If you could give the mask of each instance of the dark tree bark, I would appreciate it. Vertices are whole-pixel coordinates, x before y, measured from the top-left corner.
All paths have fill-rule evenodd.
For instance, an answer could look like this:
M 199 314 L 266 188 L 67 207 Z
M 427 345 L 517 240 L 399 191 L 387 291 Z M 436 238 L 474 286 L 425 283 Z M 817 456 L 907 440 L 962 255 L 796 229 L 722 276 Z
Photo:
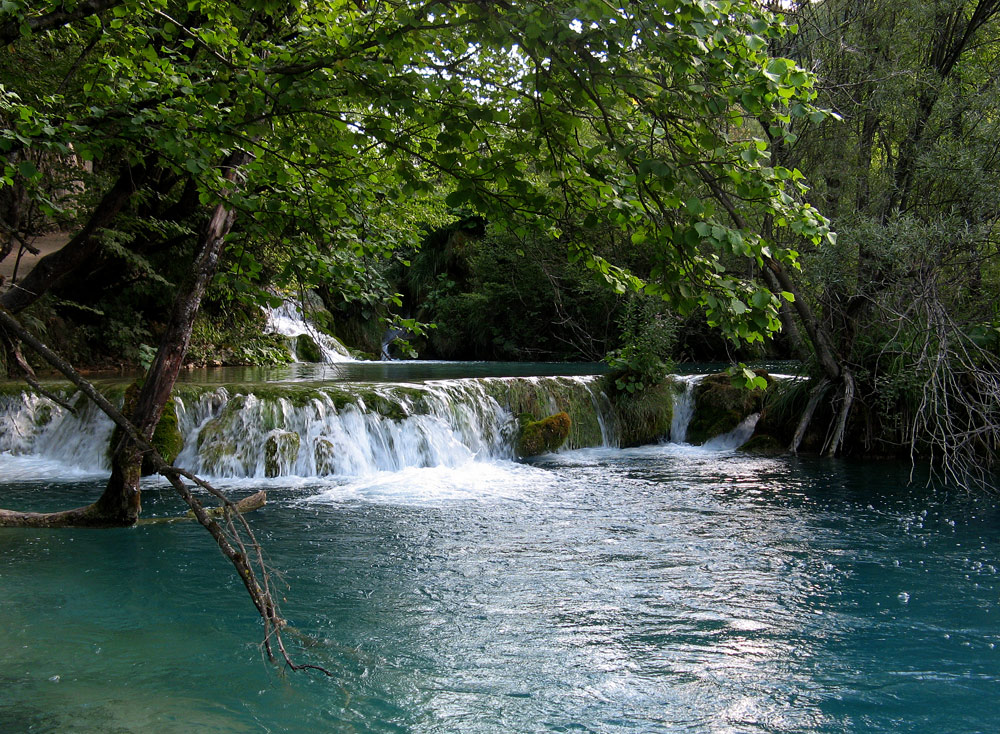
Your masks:
M 96 14 L 113 7 L 122 4 L 123 0 L 84 0 L 75 4 L 74 10 L 58 9 L 27 20 L 26 24 L 33 34 L 61 27 L 86 17 Z M 12 20 L 0 24 L 0 44 L 5 46 L 15 42 L 23 36 L 20 25 Z
M 223 202 L 218 204 L 201 235 L 192 269 L 178 291 L 165 332 L 154 360 L 148 372 L 130 419 L 147 442 L 151 438 L 175 383 L 187 351 L 194 322 L 206 288 L 214 276 L 229 233 L 235 220 L 235 210 Z M 141 511 L 139 480 L 141 475 L 142 448 L 124 434 L 119 445 L 113 448 L 112 471 L 105 491 L 96 504 L 106 516 L 116 518 L 124 525 L 135 524 Z M 249 153 L 237 151 L 229 156 L 222 166 L 226 180 L 234 182 L 240 170 L 251 158 Z
M 0 296 L 0 305 L 15 315 L 36 301 L 63 277 L 75 271 L 88 261 L 98 251 L 100 243 L 98 238 L 99 230 L 110 225 L 127 204 L 133 195 L 148 178 L 152 161 L 148 160 L 142 164 L 124 168 L 112 188 L 105 194 L 84 226 L 63 248 L 42 258 L 25 278 Z

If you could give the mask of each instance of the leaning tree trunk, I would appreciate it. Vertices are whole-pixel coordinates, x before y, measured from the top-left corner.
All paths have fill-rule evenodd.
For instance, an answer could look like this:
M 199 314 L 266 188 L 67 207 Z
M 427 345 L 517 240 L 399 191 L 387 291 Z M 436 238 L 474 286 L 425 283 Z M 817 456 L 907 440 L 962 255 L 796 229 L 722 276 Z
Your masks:
M 809 402 L 800 420 L 789 448 L 790 453 L 797 453 L 810 423 L 820 402 L 832 383 L 838 385 L 841 392 L 839 405 L 832 429 L 832 433 L 822 452 L 828 456 L 835 456 L 844 446 L 847 424 L 853 405 L 856 391 L 854 377 L 833 346 L 833 341 L 824 325 L 817 319 L 803 296 L 798 292 L 792 279 L 778 261 L 768 258 L 765 262 L 768 281 L 795 295 L 794 306 L 813 346 L 824 376 L 812 389 Z
M 15 315 L 36 301 L 61 279 L 71 274 L 94 256 L 100 249 L 99 231 L 112 224 L 115 219 L 149 177 L 155 158 L 151 155 L 143 163 L 123 168 L 116 182 L 104 195 L 81 230 L 63 247 L 41 259 L 24 279 L 10 287 L 0 298 L 0 305 Z
M 201 236 L 192 270 L 182 284 L 176 296 L 166 330 L 155 358 L 148 372 L 130 418 L 147 442 L 151 439 L 183 364 L 195 319 L 205 290 L 214 276 L 229 233 L 235 219 L 235 210 L 224 202 L 217 205 Z M 111 474 L 106 489 L 95 505 L 104 516 L 117 520 L 121 525 L 131 525 L 137 521 L 141 510 L 140 480 L 143 451 L 124 433 L 117 446 L 113 447 Z M 223 165 L 226 179 L 233 182 L 239 171 L 250 159 L 250 155 L 242 150 L 230 155 Z

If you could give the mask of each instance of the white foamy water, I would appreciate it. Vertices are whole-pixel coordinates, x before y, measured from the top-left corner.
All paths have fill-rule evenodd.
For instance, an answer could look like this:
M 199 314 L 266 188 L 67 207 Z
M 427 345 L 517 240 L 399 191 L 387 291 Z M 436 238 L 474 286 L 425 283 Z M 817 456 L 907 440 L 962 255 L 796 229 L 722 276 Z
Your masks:
M 439 484 L 442 492 L 493 494 L 520 485 L 520 475 L 512 476 L 518 427 L 510 406 L 517 395 L 529 395 L 538 410 L 554 413 L 571 400 L 576 428 L 590 420 L 590 428 L 568 441 L 563 453 L 595 445 L 602 451 L 618 451 L 613 411 L 597 377 L 443 379 L 421 383 L 340 384 L 324 387 L 267 385 L 186 391 L 173 399 L 185 445 L 175 464 L 220 482 L 250 481 L 255 484 L 291 486 L 318 479 L 333 493 L 395 492 L 394 487 L 417 486 L 422 494 Z M 112 422 L 85 400 L 73 414 L 45 398 L 27 392 L 0 396 L 0 471 L 12 478 L 67 479 L 106 474 Z M 693 412 L 694 378 L 682 378 L 686 389 L 677 396 L 670 446 L 695 450 L 682 442 Z M 753 415 L 733 431 L 696 448 L 701 453 L 731 451 L 749 439 L 758 417 Z M 411 473 L 423 469 L 441 470 L 439 474 Z
M 324 488 L 303 501 L 310 503 L 328 504 L 349 501 L 363 501 L 378 504 L 409 505 L 424 505 L 458 501 L 530 500 L 540 492 L 551 490 L 558 480 L 554 474 L 546 470 L 515 462 L 498 460 L 489 462 L 468 462 L 460 466 L 411 467 L 394 472 L 383 472 Z
M 26 478 L 75 477 L 106 473 L 109 468 L 106 452 L 113 426 L 110 420 L 90 401 L 83 400 L 76 402 L 74 414 L 45 397 L 26 392 L 15 395 L 0 396 L 0 469 L 5 477 L 22 476 Z
M 302 311 L 300 304 L 294 301 L 287 301 L 275 309 L 266 309 L 269 331 L 291 338 L 307 335 L 314 340 L 322 353 L 324 362 L 329 363 L 353 361 L 354 359 L 344 345 L 337 340 L 325 334 L 308 323 Z M 294 349 L 291 356 L 295 357 Z
M 673 413 L 670 430 L 670 441 L 674 443 L 685 443 L 687 430 L 693 417 L 695 408 L 694 392 L 697 385 L 704 377 L 704 375 L 687 375 L 674 378 L 683 385 L 683 391 L 676 396 L 673 408 Z
M 749 440 L 753 433 L 760 416 L 758 412 L 747 417 L 735 428 L 729 432 L 715 437 L 702 444 L 702 448 L 706 450 L 723 451 L 731 451 L 737 449 Z

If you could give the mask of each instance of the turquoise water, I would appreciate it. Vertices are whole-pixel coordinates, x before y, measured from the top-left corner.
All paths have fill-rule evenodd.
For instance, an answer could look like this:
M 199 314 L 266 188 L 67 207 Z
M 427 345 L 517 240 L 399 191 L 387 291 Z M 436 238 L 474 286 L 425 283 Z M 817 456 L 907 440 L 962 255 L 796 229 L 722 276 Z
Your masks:
M 270 504 L 251 515 L 274 567 L 285 574 L 284 612 L 297 630 L 291 639 L 297 660 L 327 666 L 337 678 L 281 672 L 262 660 L 255 612 L 233 573 L 200 526 L 178 525 L 97 531 L 0 529 L 0 732 L 994 732 L 1000 724 L 1000 510 L 993 501 L 906 486 L 909 472 L 895 465 L 757 458 L 668 444 L 632 450 L 594 449 L 557 454 L 531 464 L 493 461 L 326 481 L 285 478 L 233 486 L 238 493 L 267 485 Z M 102 487 L 98 477 L 0 484 L 3 507 L 53 509 L 85 503 Z M 144 493 L 147 514 L 173 514 L 181 509 L 164 484 Z

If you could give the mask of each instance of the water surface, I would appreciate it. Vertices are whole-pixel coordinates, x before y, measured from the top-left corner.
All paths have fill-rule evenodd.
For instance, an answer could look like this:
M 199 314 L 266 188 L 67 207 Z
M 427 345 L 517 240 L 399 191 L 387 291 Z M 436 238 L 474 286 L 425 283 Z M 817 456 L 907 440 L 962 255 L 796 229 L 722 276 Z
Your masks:
M 1000 727 L 1000 563 L 1000 511 L 995 501 L 910 485 L 908 468 L 893 464 L 757 457 L 666 443 L 632 450 L 605 448 L 568 451 L 521 463 L 470 451 L 467 460 L 347 475 L 219 479 L 237 496 L 265 487 L 270 503 L 250 517 L 284 583 L 281 596 L 296 660 L 326 666 L 336 678 L 282 672 L 261 659 L 259 621 L 237 578 L 201 527 L 186 524 L 99 531 L 0 530 L 0 732 L 373 732 L 453 733 L 630 732 L 994 732 Z M 0 464 L 19 471 L 0 477 L 0 506 L 37 510 L 64 509 L 94 500 L 104 479 L 41 456 L 18 456 Z M 182 508 L 167 485 L 153 481 L 143 494 L 145 515 L 179 514 Z
M 586 450 L 561 454 L 533 464 L 493 463 L 466 474 L 456 469 L 423 469 L 348 482 L 273 484 L 269 505 L 252 516 L 274 566 L 285 574 L 284 610 L 298 631 L 296 657 L 335 670 L 335 681 L 306 674 L 281 675 L 260 658 L 258 622 L 233 573 L 198 526 L 166 526 L 107 531 L 0 530 L 0 653 L 3 657 L 0 720 L 2 731 L 89 732 L 306 732 L 675 732 L 983 732 L 997 729 L 1000 670 L 997 567 L 1000 513 L 994 503 L 904 487 L 906 474 L 891 466 L 749 458 L 668 445 L 627 451 Z M 84 502 L 100 489 L 98 482 L 36 482 L 3 485 L 4 505 L 50 509 Z M 154 514 L 179 510 L 166 488 L 147 491 L 147 511 Z

